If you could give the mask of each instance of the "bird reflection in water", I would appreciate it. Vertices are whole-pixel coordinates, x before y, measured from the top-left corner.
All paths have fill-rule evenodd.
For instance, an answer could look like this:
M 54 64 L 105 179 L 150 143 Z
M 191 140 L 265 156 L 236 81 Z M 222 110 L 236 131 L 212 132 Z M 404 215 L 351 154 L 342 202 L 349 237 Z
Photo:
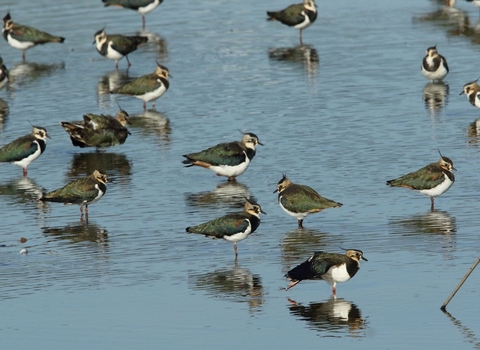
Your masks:
M 0 98 L 0 131 L 1 133 L 4 129 L 4 125 L 6 121 L 9 114 L 9 107 L 6 101 Z
M 468 144 L 473 145 L 479 143 L 480 139 L 480 117 L 473 122 L 471 123 L 470 124 L 467 130 L 467 134 L 468 140 L 467 139 Z
M 12 67 L 9 71 L 9 78 L 10 80 L 9 89 L 14 90 L 14 87 L 19 87 L 23 85 L 29 84 L 38 79 L 44 76 L 48 76 L 57 71 L 65 69 L 65 63 L 63 62 L 56 64 L 42 64 L 30 62 L 22 62 Z
M 71 243 L 88 242 L 98 243 L 103 245 L 107 245 L 109 239 L 107 230 L 91 222 L 86 221 L 79 224 L 69 224 L 65 226 L 61 227 L 42 227 L 42 230 L 45 235 L 46 236 L 54 238 L 58 240 L 69 240 Z
M 239 182 L 235 181 L 236 182 L 225 182 L 218 184 L 214 190 L 197 193 L 186 193 L 185 198 L 187 205 L 203 207 L 224 208 L 225 206 L 233 208 L 243 208 L 245 204 L 245 198 L 251 198 L 255 203 L 256 201 L 255 197 L 251 197 L 250 192 L 247 186 Z
M 150 32 L 146 30 L 141 30 L 143 31 L 137 32 L 137 35 L 146 36 L 148 39 L 147 43 L 144 45 L 145 51 L 151 51 L 151 47 L 156 51 L 157 60 L 162 61 L 166 61 L 168 58 L 168 53 L 167 42 L 165 38 L 156 33 Z
M 456 0 L 443 0 L 434 11 L 414 17 L 414 22 L 430 22 L 443 28 L 445 28 L 448 36 L 469 36 L 471 33 L 469 16 L 466 12 L 455 7 Z
M 446 212 L 436 210 L 438 211 L 430 211 L 425 213 L 412 215 L 406 218 L 394 218 L 388 223 L 396 228 L 393 233 L 400 233 L 405 235 L 414 234 L 430 234 L 447 235 L 456 233 L 456 219 Z
M 125 184 L 129 183 L 131 180 L 131 167 L 130 160 L 123 154 L 100 152 L 93 152 L 89 153 L 78 153 L 73 155 L 70 169 L 67 173 L 67 177 L 70 179 L 75 179 L 81 176 L 88 176 L 98 169 L 102 169 L 102 172 L 108 173 L 109 177 L 114 178 L 116 183 Z
M 162 113 L 158 112 L 152 109 L 139 114 L 130 115 L 130 120 L 132 128 L 138 128 L 141 130 L 141 134 L 148 136 L 155 135 L 153 136 L 158 136 L 162 144 L 168 144 L 171 140 L 171 132 L 172 132 L 169 119 Z
M 307 307 L 288 298 L 290 313 L 296 317 L 308 323 L 311 328 L 320 331 L 324 337 L 340 337 L 346 334 L 352 337 L 362 337 L 366 336 L 366 320 L 362 318 L 360 309 L 353 303 L 340 298 L 338 299 L 331 298 L 325 302 L 315 303 L 310 303 Z
M 189 284 L 191 288 L 198 290 L 206 291 L 211 296 L 215 298 L 225 299 L 235 302 L 248 303 L 250 312 L 261 311 L 264 301 L 264 292 L 260 276 L 252 273 L 247 269 L 238 267 L 236 260 L 233 269 L 221 269 L 211 272 L 197 275 L 193 274 L 189 275 Z
M 287 48 L 270 48 L 268 54 L 270 59 L 274 61 L 286 62 L 290 62 L 298 64 L 304 67 L 306 73 L 308 77 L 312 77 L 318 74 L 319 62 L 319 57 L 317 51 L 313 46 L 307 45 L 300 45 L 295 47 Z
M 430 211 L 424 213 L 406 217 L 394 217 L 389 220 L 389 229 L 390 233 L 403 235 L 403 239 L 400 243 L 404 248 L 414 250 L 422 250 L 424 251 L 437 249 L 445 255 L 445 259 L 453 259 L 452 253 L 456 250 L 456 218 L 444 211 Z
M 285 272 L 293 266 L 301 261 L 305 260 L 305 256 L 311 256 L 313 251 L 321 251 L 329 247 L 332 241 L 342 242 L 340 237 L 327 233 L 312 229 L 295 229 L 285 234 L 281 242 L 282 256 L 283 263 L 285 268 Z
M 39 208 L 43 208 L 44 206 L 42 202 L 39 202 L 39 199 L 42 195 L 44 189 L 36 184 L 34 181 L 27 177 L 22 177 L 0 184 L 0 196 L 10 196 L 14 198 L 17 203 L 32 203 Z
M 97 88 L 99 109 L 104 110 L 109 109 L 111 101 L 111 96 L 110 91 L 124 85 L 132 80 L 128 75 L 128 69 L 124 70 L 126 71 L 118 70 L 111 71 L 100 77 Z
M 425 85 L 422 91 L 423 99 L 425 103 L 425 107 L 430 111 L 432 117 L 434 117 L 448 104 L 449 85 L 443 82 L 430 82 Z

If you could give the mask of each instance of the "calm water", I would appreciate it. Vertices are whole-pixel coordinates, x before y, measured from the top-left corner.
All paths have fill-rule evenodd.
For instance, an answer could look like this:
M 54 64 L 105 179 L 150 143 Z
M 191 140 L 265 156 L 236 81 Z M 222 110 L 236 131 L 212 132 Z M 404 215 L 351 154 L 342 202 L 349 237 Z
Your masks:
M 273 348 L 452 348 L 461 349 L 480 348 L 478 297 L 480 271 L 475 271 L 448 307 L 449 316 L 438 309 L 479 254 L 480 134 L 469 126 L 480 114 L 460 93 L 464 83 L 478 79 L 477 59 L 480 47 L 474 29 L 479 17 L 478 10 L 462 0 L 457 10 L 442 14 L 436 1 L 318 1 L 318 22 L 303 32 L 305 46 L 298 47 L 298 31 L 265 20 L 265 11 L 284 8 L 291 1 L 184 1 L 180 3 L 168 0 L 146 18 L 150 43 L 129 56 L 133 65 L 127 73 L 125 60 L 115 72 L 114 62 L 100 57 L 92 44 L 94 32 L 105 25 L 108 33 L 134 34 L 141 26 L 141 17 L 133 11 L 102 7 L 100 1 L 35 2 L 19 0 L 0 4 L 1 16 L 10 9 L 13 20 L 67 37 L 65 45 L 50 44 L 27 51 L 27 63 L 21 63 L 21 53 L 1 41 L 0 51 L 14 82 L 0 92 L 0 145 L 30 131 L 30 123 L 46 127 L 52 137 L 44 154 L 29 167 L 29 178 L 22 178 L 20 168 L 6 164 L 0 165 L 0 245 L 0 291 L 2 348 L 94 349 L 174 348 L 216 349 Z M 367 260 L 353 280 L 338 286 L 338 300 L 330 299 L 330 287 L 324 282 L 304 282 L 287 292 L 283 274 L 317 250 L 340 252 L 339 246 L 363 250 Z M 247 172 L 233 185 L 203 169 L 181 167 L 182 154 L 240 138 L 239 129 L 256 133 L 263 143 Z M 58 122 L 79 119 L 85 112 L 115 114 L 118 102 L 133 117 L 132 134 L 123 145 L 102 153 L 74 148 Z M 267 213 L 256 233 L 238 244 L 239 256 L 235 262 L 232 244 L 185 233 L 184 228 L 239 209 L 244 193 L 255 197 Z M 437 211 L 430 213 L 428 197 L 403 189 L 387 188 L 385 181 L 438 160 L 437 148 L 455 161 L 457 183 L 435 202 Z M 90 207 L 89 223 L 80 221 L 78 206 L 36 203 L 40 192 L 54 189 L 101 166 L 113 180 L 104 199 Z M 343 203 L 343 207 L 306 218 L 304 230 L 296 230 L 296 221 L 281 211 L 273 191 L 283 171 L 294 181 L 312 186 L 325 196 Z M 157 103 L 157 110 L 143 113 L 140 99 L 105 94 L 114 86 L 154 70 L 157 60 L 168 67 L 172 75 L 170 89 Z M 426 48 L 435 44 L 450 63 L 446 84 L 427 84 L 419 69 Z M 29 255 L 18 254 L 25 247 Z

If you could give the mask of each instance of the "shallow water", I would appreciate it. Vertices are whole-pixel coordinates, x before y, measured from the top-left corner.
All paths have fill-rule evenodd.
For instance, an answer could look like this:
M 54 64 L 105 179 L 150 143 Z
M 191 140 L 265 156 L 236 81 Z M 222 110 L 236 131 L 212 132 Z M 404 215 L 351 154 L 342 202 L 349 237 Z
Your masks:
M 216 0 L 178 3 L 167 1 L 147 16 L 147 33 L 152 40 L 129 56 L 132 66 L 127 73 L 124 59 L 116 72 L 113 61 L 102 58 L 91 44 L 95 31 L 106 25 L 107 33 L 135 34 L 141 28 L 141 17 L 133 11 L 102 7 L 100 1 L 65 1 L 59 5 L 21 0 L 0 5 L 15 20 L 66 37 L 66 43 L 45 45 L 27 51 L 27 63 L 21 63 L 21 53 L 1 41 L 1 55 L 11 74 L 12 83 L 0 92 L 0 146 L 30 131 L 30 123 L 46 127 L 51 136 L 45 153 L 29 167 L 28 179 L 21 176 L 21 168 L 6 164 L 0 165 L 0 232 L 0 289 L 2 345 L 6 348 L 156 348 L 168 346 L 179 348 L 305 348 L 354 346 L 361 348 L 479 348 L 478 271 L 473 273 L 443 314 L 439 308 L 478 256 L 480 248 L 477 192 L 480 157 L 478 130 L 470 125 L 480 114 L 460 93 L 464 84 L 477 78 L 475 62 L 480 42 L 474 28 L 480 14 L 470 3 L 459 2 L 458 11 L 440 12 L 436 1 L 318 3 L 319 19 L 303 33 L 304 46 L 299 46 L 298 31 L 265 20 L 265 10 L 281 9 L 290 3 L 270 0 L 263 4 L 250 0 L 240 3 Z M 350 282 L 338 285 L 338 300 L 330 299 L 330 286 L 323 281 L 303 282 L 286 293 L 284 273 L 318 250 L 341 252 L 340 247 L 362 249 L 368 261 Z M 182 154 L 240 138 L 238 129 L 257 133 L 262 143 L 248 171 L 233 185 L 203 169 L 181 167 Z M 118 102 L 132 117 L 131 134 L 125 144 L 102 152 L 74 148 L 58 122 L 78 120 L 86 113 L 115 114 Z M 238 245 L 239 257 L 235 262 L 232 243 L 186 234 L 184 228 L 239 209 L 244 195 L 253 196 L 267 213 L 257 231 Z M 386 181 L 438 160 L 438 149 L 455 162 L 457 180 L 452 188 L 436 200 L 436 212 L 430 212 L 429 198 L 414 192 L 385 186 Z M 89 208 L 89 222 L 80 220 L 79 207 L 37 203 L 38 195 L 92 172 L 101 166 L 113 181 L 103 199 Z M 296 230 L 296 221 L 281 210 L 273 192 L 284 171 L 295 182 L 309 185 L 344 206 L 308 217 L 303 230 Z M 157 102 L 157 109 L 143 113 L 141 100 L 106 93 L 130 79 L 153 71 L 157 60 L 168 67 L 172 76 L 170 88 Z M 449 62 L 450 72 L 443 84 L 428 84 L 419 67 L 426 48 L 435 44 Z M 18 254 L 25 247 L 28 255 Z

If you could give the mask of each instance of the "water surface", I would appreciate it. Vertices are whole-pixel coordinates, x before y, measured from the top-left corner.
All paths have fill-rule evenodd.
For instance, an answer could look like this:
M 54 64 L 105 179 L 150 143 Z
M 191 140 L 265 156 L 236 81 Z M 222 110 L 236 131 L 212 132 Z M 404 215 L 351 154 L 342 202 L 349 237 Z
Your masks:
M 435 1 L 376 2 L 372 1 L 318 2 L 318 21 L 303 33 L 304 46 L 299 46 L 297 30 L 265 21 L 265 11 L 284 8 L 290 2 L 222 1 L 167 1 L 147 16 L 146 34 L 153 40 L 130 55 L 131 69 L 121 60 L 119 70 L 95 51 L 92 35 L 105 25 L 108 33 L 136 34 L 141 28 L 141 17 L 133 11 L 102 7 L 100 1 L 67 1 L 57 4 L 21 0 L 0 5 L 15 20 L 68 38 L 63 45 L 50 44 L 28 50 L 26 63 L 21 63 L 21 53 L 1 41 L 1 55 L 11 72 L 12 84 L 0 91 L 0 145 L 29 132 L 32 124 L 45 126 L 52 137 L 44 154 L 29 167 L 28 179 L 21 176 L 21 168 L 6 164 L 0 165 L 0 205 L 1 219 L 0 290 L 2 343 L 5 348 L 100 349 L 167 347 L 205 349 L 356 347 L 361 348 L 480 348 L 480 315 L 477 311 L 479 275 L 476 270 L 448 307 L 449 315 L 438 310 L 480 252 L 478 201 L 480 158 L 477 127 L 472 124 L 480 114 L 460 93 L 464 84 L 479 77 L 475 64 L 479 49 L 475 27 L 479 11 L 465 1 L 446 14 Z M 322 281 L 303 282 L 286 293 L 284 273 L 318 250 L 341 252 L 340 247 L 362 249 L 367 260 L 353 280 L 338 286 L 338 300 L 331 300 L 329 285 Z M 237 129 L 256 133 L 263 144 L 247 172 L 233 185 L 203 169 L 181 167 L 182 154 L 241 138 Z M 101 153 L 74 148 L 58 122 L 82 119 L 84 113 L 115 114 L 118 102 L 133 118 L 127 143 Z M 240 209 L 243 195 L 253 196 L 267 213 L 257 231 L 238 245 L 239 257 L 235 262 L 232 243 L 184 233 L 185 228 Z M 455 162 L 457 180 L 452 188 L 436 200 L 436 212 L 430 212 L 430 199 L 413 191 L 387 187 L 384 182 L 438 160 L 438 149 Z M 37 203 L 38 195 L 86 175 L 101 166 L 114 181 L 101 201 L 91 206 L 88 221 L 80 220 L 79 207 Z M 308 185 L 344 206 L 307 217 L 303 231 L 279 207 L 273 192 L 283 172 L 293 181 Z M 154 70 L 157 60 L 168 67 L 173 76 L 169 90 L 157 103 L 157 109 L 143 112 L 140 99 L 107 94 L 113 87 Z M 419 70 L 426 47 L 435 45 L 448 60 L 451 71 L 443 84 L 429 84 Z M 18 254 L 25 247 L 28 255 Z

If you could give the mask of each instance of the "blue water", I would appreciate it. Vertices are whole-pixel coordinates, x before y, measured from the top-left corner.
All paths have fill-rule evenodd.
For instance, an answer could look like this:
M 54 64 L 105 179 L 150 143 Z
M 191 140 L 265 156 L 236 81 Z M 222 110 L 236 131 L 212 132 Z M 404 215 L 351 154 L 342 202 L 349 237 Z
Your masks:
M 446 348 L 467 349 L 480 347 L 478 293 L 480 274 L 475 270 L 443 314 L 439 308 L 478 256 L 480 249 L 478 205 L 480 162 L 479 137 L 469 126 L 480 114 L 460 93 L 464 84 L 478 78 L 476 67 L 478 10 L 465 1 L 457 4 L 458 11 L 438 12 L 440 5 L 433 1 L 376 2 L 372 1 L 318 2 L 318 20 L 303 32 L 304 46 L 299 46 L 298 31 L 265 19 L 265 11 L 282 9 L 290 2 L 166 1 L 147 17 L 147 34 L 153 40 L 129 56 L 132 66 L 127 73 L 124 59 L 116 72 L 113 62 L 100 56 L 92 44 L 94 32 L 106 25 L 107 33 L 137 34 L 141 27 L 141 17 L 133 11 L 102 7 L 101 1 L 30 2 L 19 0 L 0 4 L 0 13 L 10 12 L 14 21 L 67 37 L 64 44 L 48 44 L 27 51 L 27 64 L 21 63 L 21 53 L 1 40 L 0 53 L 11 74 L 12 84 L 0 91 L 0 146 L 30 131 L 30 123 L 46 127 L 51 136 L 45 153 L 29 167 L 28 179 L 21 176 L 21 169 L 9 164 L 0 165 L 0 254 L 1 348 L 89 349 L 176 348 L 214 349 L 275 348 Z M 284 273 L 318 250 L 341 252 L 340 247 L 361 249 L 368 260 L 352 280 L 337 287 L 338 300 L 332 300 L 330 286 L 323 281 L 303 282 L 286 293 Z M 242 137 L 237 129 L 256 133 L 262 143 L 247 172 L 233 186 L 205 169 L 181 167 L 182 155 Z M 124 144 L 100 153 L 74 148 L 58 122 L 78 120 L 86 113 L 115 114 L 118 102 L 132 117 L 131 135 Z M 257 232 L 238 244 L 239 256 L 235 262 L 232 243 L 184 233 L 185 228 L 240 209 L 245 194 L 255 197 L 266 213 Z M 81 220 L 78 207 L 35 202 L 42 191 L 50 191 L 101 166 L 113 181 L 103 199 L 89 207 L 89 221 Z M 438 160 L 438 149 L 455 162 L 456 182 L 448 192 L 436 199 L 436 212 L 430 213 L 430 199 L 413 191 L 387 187 L 384 182 Z M 306 218 L 303 231 L 279 207 L 273 192 L 283 172 L 293 181 L 313 187 L 324 196 L 345 204 Z M 170 89 L 157 102 L 157 109 L 143 113 L 141 100 L 106 93 L 129 79 L 153 72 L 156 60 L 168 67 L 172 75 Z M 444 85 L 429 85 L 419 69 L 426 48 L 435 45 L 451 66 Z M 18 254 L 25 247 L 29 254 Z

